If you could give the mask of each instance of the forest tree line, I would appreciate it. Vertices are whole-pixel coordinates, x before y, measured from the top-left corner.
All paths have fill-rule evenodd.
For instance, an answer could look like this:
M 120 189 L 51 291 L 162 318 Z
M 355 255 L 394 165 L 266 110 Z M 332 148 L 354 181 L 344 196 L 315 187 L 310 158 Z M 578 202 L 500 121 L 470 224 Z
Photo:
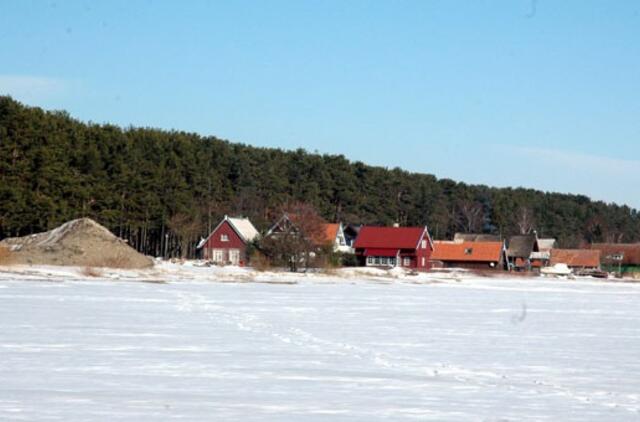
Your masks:
M 9 97 L 0 97 L 0 239 L 48 230 L 74 218 L 90 216 L 142 252 L 151 255 L 176 254 L 180 245 L 193 253 L 192 245 L 214 227 L 225 214 L 249 217 L 260 230 L 267 228 L 287 203 L 300 202 L 312 205 L 323 218 L 329 221 L 377 225 L 428 225 L 435 239 L 448 239 L 456 232 L 493 233 L 504 237 L 536 230 L 540 236 L 556 237 L 562 247 L 576 247 L 586 242 L 630 242 L 640 240 L 640 214 L 627 206 L 589 200 L 587 196 L 550 193 L 520 188 L 494 188 L 482 185 L 471 185 L 429 175 L 351 162 L 343 156 L 313 154 L 301 149 L 293 151 L 249 146 L 191 133 L 80 122 L 66 113 L 25 106 Z

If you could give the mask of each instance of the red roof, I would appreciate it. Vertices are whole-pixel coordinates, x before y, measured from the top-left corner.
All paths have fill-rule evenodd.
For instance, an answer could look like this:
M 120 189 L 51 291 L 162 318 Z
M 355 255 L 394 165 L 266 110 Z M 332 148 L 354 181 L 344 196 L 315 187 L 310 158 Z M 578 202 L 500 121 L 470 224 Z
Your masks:
M 503 242 L 459 242 L 437 241 L 434 244 L 434 250 L 431 259 L 441 261 L 477 262 L 496 262 L 500 261 L 503 248 Z
M 418 247 L 426 228 L 424 227 L 383 227 L 363 226 L 360 230 L 354 246 L 356 249 L 361 248 L 401 249 L 415 249 Z
M 368 256 L 396 257 L 399 251 L 398 249 L 394 249 L 372 248 L 367 248 L 365 251 L 365 255 Z
M 550 265 L 561 263 L 565 264 L 570 267 L 582 267 L 597 268 L 600 264 L 600 250 L 560 249 L 552 249 L 551 254 Z

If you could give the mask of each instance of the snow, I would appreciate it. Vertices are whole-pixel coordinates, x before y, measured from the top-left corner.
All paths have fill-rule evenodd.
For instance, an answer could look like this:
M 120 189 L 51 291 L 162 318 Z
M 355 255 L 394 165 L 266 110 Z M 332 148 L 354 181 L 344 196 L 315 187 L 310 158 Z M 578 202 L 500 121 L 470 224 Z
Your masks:
M 164 263 L 152 270 L 130 271 L 101 270 L 101 277 L 87 278 L 78 267 L 17 267 L 0 270 L 0 420 L 181 420 L 311 421 L 434 420 L 529 421 L 635 420 L 640 418 L 640 306 L 640 285 L 589 280 L 562 281 L 539 279 L 482 278 L 459 272 L 412 276 L 371 269 L 351 269 L 325 274 L 294 274 Z

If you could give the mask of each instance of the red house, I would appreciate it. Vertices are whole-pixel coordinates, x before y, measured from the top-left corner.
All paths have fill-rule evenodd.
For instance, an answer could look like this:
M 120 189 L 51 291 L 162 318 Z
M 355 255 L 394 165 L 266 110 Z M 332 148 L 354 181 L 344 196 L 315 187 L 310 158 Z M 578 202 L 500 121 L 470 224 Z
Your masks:
M 433 251 L 433 242 L 426 227 L 381 227 L 363 226 L 354 244 L 354 248 L 361 264 L 365 266 L 386 267 L 400 267 L 422 271 L 430 268 L 430 258 Z
M 231 218 L 225 215 L 223 219 L 207 238 L 201 240 L 197 248 L 202 250 L 202 257 L 215 263 L 225 265 L 235 265 L 244 266 L 247 261 L 246 250 L 247 244 L 256 238 L 260 234 L 249 220 L 245 218 Z

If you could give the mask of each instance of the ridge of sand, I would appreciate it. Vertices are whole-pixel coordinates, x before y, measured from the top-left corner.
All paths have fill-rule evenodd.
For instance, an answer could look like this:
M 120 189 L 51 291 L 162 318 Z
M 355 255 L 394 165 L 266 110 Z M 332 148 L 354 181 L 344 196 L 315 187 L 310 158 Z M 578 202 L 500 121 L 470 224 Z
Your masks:
M 137 252 L 124 241 L 111 233 L 108 229 L 88 218 L 81 218 L 67 222 L 56 228 L 49 231 L 16 238 L 8 238 L 0 241 L 0 245 L 8 248 L 11 253 L 10 262 L 16 264 L 92 266 L 99 267 L 130 268 L 144 268 L 153 266 L 153 260 Z

